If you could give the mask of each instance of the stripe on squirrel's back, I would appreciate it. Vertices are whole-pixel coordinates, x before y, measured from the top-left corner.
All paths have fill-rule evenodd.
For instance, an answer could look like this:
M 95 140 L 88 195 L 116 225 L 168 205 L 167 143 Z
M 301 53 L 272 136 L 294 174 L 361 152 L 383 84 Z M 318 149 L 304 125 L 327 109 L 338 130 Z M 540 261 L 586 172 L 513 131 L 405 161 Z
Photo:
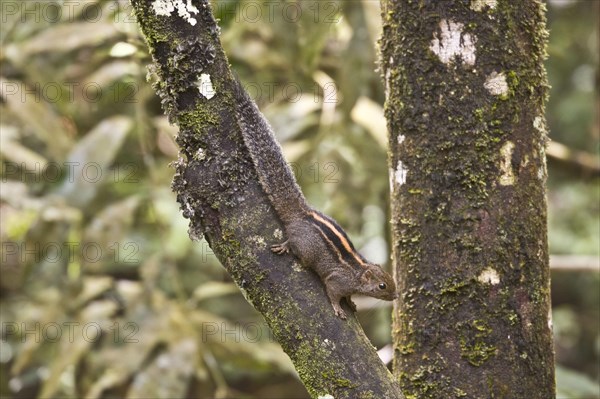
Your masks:
M 307 212 L 308 207 L 301 191 L 289 166 L 283 157 L 280 145 L 276 140 L 270 126 L 256 105 L 243 88 L 238 79 L 234 78 L 235 83 L 234 95 L 236 102 L 236 115 L 245 145 L 249 152 L 261 185 L 278 215 L 285 224 L 296 220 Z
M 332 219 L 316 211 L 311 211 L 310 214 L 314 223 L 326 236 L 335 246 L 345 260 L 351 264 L 355 264 L 361 267 L 367 267 L 367 262 L 355 249 L 349 238 L 343 229 Z
M 330 231 L 324 225 L 320 224 L 313 220 L 312 221 L 313 225 L 317 230 L 323 239 L 325 243 L 329 246 L 331 250 L 337 257 L 340 265 L 342 265 L 351 270 L 354 269 L 352 265 L 347 262 L 344 258 L 344 255 L 342 251 L 340 251 L 340 245 L 332 240 L 332 235 Z

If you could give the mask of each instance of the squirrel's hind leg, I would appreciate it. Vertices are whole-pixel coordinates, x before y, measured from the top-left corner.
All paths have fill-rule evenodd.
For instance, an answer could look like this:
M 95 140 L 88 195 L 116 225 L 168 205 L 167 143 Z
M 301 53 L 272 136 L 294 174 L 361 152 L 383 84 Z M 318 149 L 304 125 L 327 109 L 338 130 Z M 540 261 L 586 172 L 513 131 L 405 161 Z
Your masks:
M 273 252 L 280 255 L 291 252 L 290 251 L 290 249 L 289 240 L 286 240 L 286 241 L 280 244 L 275 244 L 270 247 L 272 252 Z

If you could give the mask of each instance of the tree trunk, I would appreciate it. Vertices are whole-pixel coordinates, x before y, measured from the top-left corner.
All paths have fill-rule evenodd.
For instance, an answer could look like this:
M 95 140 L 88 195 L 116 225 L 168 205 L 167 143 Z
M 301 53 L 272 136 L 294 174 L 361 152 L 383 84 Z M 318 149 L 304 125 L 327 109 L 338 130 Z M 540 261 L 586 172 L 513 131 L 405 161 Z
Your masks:
M 136 16 L 153 57 L 158 81 L 155 86 L 170 120 L 179 126 L 178 143 L 181 149 L 173 185 L 185 216 L 190 218 L 190 237 L 195 238 L 204 235 L 215 253 L 248 299 L 265 318 L 273 333 L 293 362 L 303 382 L 313 397 L 331 395 L 336 398 L 403 398 L 398 385 L 379 358 L 354 317 L 345 322 L 334 315 L 323 286 L 316 275 L 300 267 L 291 256 L 279 257 L 271 253 L 269 246 L 282 240 L 282 226 L 259 184 L 247 151 L 244 146 L 235 115 L 234 81 L 218 37 L 218 29 L 207 1 L 172 0 L 166 1 L 132 0 Z M 179 6 L 171 10 L 173 3 Z
M 536 0 L 510 1 L 506 0 L 430 1 L 382 0 L 384 30 L 381 42 L 382 66 L 387 96 L 386 113 L 390 133 L 394 262 L 401 296 L 394 318 L 395 371 L 407 398 L 551 398 L 555 396 L 552 335 L 549 319 L 550 308 L 545 186 L 546 177 L 545 154 L 546 133 L 544 107 L 548 88 L 543 64 L 547 34 L 543 2 Z

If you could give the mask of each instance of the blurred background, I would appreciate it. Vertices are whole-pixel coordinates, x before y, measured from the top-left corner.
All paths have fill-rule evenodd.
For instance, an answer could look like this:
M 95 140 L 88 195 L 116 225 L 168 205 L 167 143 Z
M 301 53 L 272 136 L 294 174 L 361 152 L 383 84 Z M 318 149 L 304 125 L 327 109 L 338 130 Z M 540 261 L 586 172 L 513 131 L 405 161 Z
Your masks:
M 204 241 L 192 242 L 170 185 L 177 149 L 173 137 L 176 132 L 163 115 L 147 69 L 150 60 L 127 1 L 1 1 L 0 74 L 1 239 L 0 288 L 0 395 L 9 398 L 124 398 L 308 398 L 287 357 L 273 339 L 260 315 L 247 303 Z M 309 202 L 343 224 L 362 253 L 375 262 L 388 263 L 388 182 L 382 82 L 376 70 L 376 46 L 381 27 L 378 0 L 269 3 L 252 1 L 224 0 L 213 3 L 222 28 L 222 42 L 231 64 L 274 127 Z M 552 87 L 547 113 L 552 141 L 548 149 L 549 183 L 548 191 L 553 313 L 559 398 L 600 398 L 600 165 L 598 41 L 599 1 L 551 1 L 547 1 L 550 36 L 547 70 Z M 390 304 L 373 300 L 359 300 L 359 317 L 368 335 L 384 357 L 390 356 Z

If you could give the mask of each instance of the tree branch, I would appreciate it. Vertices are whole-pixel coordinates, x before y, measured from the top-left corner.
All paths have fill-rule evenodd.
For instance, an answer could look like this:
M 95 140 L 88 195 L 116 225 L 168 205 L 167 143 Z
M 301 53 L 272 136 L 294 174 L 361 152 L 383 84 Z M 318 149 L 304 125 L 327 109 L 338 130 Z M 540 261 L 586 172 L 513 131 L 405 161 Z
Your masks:
M 550 141 L 546 149 L 546 153 L 548 157 L 574 169 L 580 171 L 580 173 L 594 177 L 600 176 L 600 158 L 589 152 L 575 150 L 561 143 L 554 141 Z
M 216 255 L 256 309 L 262 313 L 277 339 L 293 362 L 304 384 L 313 397 L 329 394 L 337 398 L 403 398 L 400 389 L 378 356 L 354 317 L 344 321 L 335 317 L 321 283 L 316 275 L 297 266 L 292 257 L 276 257 L 269 249 L 270 244 L 281 240 L 283 228 L 259 184 L 241 137 L 235 117 L 234 81 L 218 37 L 219 30 L 206 0 L 194 1 L 195 9 L 188 0 L 166 1 L 131 0 L 137 19 L 148 44 L 158 79 L 155 88 L 171 121 L 179 126 L 177 141 L 181 150 L 173 185 L 185 217 L 190 219 L 190 237 L 195 238 L 205 236 Z M 173 11 L 168 6 L 173 4 L 180 4 Z

